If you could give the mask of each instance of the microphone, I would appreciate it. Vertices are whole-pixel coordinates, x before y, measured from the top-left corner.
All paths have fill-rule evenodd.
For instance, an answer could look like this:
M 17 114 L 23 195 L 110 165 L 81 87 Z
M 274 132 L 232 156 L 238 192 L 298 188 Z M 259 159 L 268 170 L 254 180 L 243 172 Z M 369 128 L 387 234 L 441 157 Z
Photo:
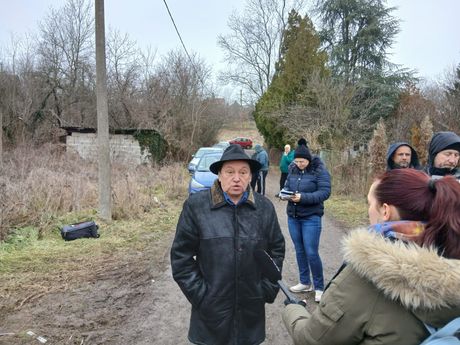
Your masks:
M 259 249 L 254 251 L 254 257 L 261 270 L 263 275 L 269 280 L 273 283 L 277 283 L 280 288 L 290 302 L 298 304 L 301 301 L 291 294 L 284 282 L 282 281 L 281 272 L 279 268 L 274 261 L 266 251 L 261 249 Z

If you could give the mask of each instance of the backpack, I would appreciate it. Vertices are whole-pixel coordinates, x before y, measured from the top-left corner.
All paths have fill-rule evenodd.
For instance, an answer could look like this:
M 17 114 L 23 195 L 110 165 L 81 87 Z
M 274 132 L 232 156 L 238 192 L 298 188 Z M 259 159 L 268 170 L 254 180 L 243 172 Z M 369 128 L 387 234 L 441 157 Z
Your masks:
M 431 334 L 428 338 L 423 341 L 420 345 L 460 345 L 460 317 L 457 317 L 444 326 L 438 329 L 432 327 L 425 324 L 426 327 Z
M 61 228 L 61 236 L 65 241 L 69 241 L 81 238 L 99 238 L 100 236 L 98 232 L 98 225 L 93 221 L 87 221 L 83 222 L 74 224 L 66 225 Z

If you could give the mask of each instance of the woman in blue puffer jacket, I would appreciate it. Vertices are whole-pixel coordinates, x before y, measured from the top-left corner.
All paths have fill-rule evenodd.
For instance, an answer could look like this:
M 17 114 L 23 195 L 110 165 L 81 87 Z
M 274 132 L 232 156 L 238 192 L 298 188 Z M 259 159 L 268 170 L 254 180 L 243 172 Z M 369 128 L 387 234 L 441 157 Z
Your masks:
M 331 191 L 331 185 L 330 176 L 324 164 L 319 157 L 311 155 L 304 139 L 300 139 L 294 154 L 294 161 L 290 166 L 289 173 L 284 188 L 295 193 L 288 201 L 287 210 L 289 232 L 295 248 L 297 262 L 299 270 L 299 283 L 289 288 L 293 292 L 305 292 L 315 290 L 315 302 L 320 301 L 324 287 L 324 283 L 322 263 L 319 253 L 319 243 L 322 226 L 321 219 L 324 213 L 323 202 L 329 198 Z

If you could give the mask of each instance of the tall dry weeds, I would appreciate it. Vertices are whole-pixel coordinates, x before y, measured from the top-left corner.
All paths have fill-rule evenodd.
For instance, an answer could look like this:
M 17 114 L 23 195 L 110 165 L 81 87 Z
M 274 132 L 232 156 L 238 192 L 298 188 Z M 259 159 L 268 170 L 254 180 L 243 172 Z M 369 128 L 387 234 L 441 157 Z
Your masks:
M 22 146 L 5 153 L 3 172 L 0 176 L 0 240 L 4 240 L 13 229 L 26 226 L 38 227 L 40 235 L 48 229 L 57 217 L 73 212 L 97 209 L 98 201 L 97 165 L 83 160 L 78 155 L 66 152 L 61 146 L 48 144 L 40 147 Z M 183 164 L 172 163 L 162 167 L 140 166 L 135 167 L 116 164 L 112 165 L 112 195 L 114 219 L 128 219 L 139 216 L 163 205 L 165 201 L 185 195 L 188 176 Z

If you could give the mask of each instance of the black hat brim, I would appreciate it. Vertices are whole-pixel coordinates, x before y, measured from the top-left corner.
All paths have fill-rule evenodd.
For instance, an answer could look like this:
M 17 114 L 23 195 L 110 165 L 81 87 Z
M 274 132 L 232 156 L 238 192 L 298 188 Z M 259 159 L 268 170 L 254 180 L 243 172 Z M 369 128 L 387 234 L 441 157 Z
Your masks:
M 230 159 L 228 160 L 223 160 L 212 163 L 210 167 L 210 171 L 217 175 L 225 162 L 234 161 L 246 161 L 249 165 L 252 173 L 255 173 L 259 171 L 261 167 L 261 164 L 257 161 L 250 159 Z
M 249 165 L 252 173 L 258 172 L 261 168 L 261 164 L 257 161 L 253 159 L 249 158 L 249 157 L 239 145 L 232 144 L 225 150 L 220 160 L 215 162 L 210 165 L 210 171 L 217 175 L 221 169 L 223 164 L 230 161 L 246 161 Z

